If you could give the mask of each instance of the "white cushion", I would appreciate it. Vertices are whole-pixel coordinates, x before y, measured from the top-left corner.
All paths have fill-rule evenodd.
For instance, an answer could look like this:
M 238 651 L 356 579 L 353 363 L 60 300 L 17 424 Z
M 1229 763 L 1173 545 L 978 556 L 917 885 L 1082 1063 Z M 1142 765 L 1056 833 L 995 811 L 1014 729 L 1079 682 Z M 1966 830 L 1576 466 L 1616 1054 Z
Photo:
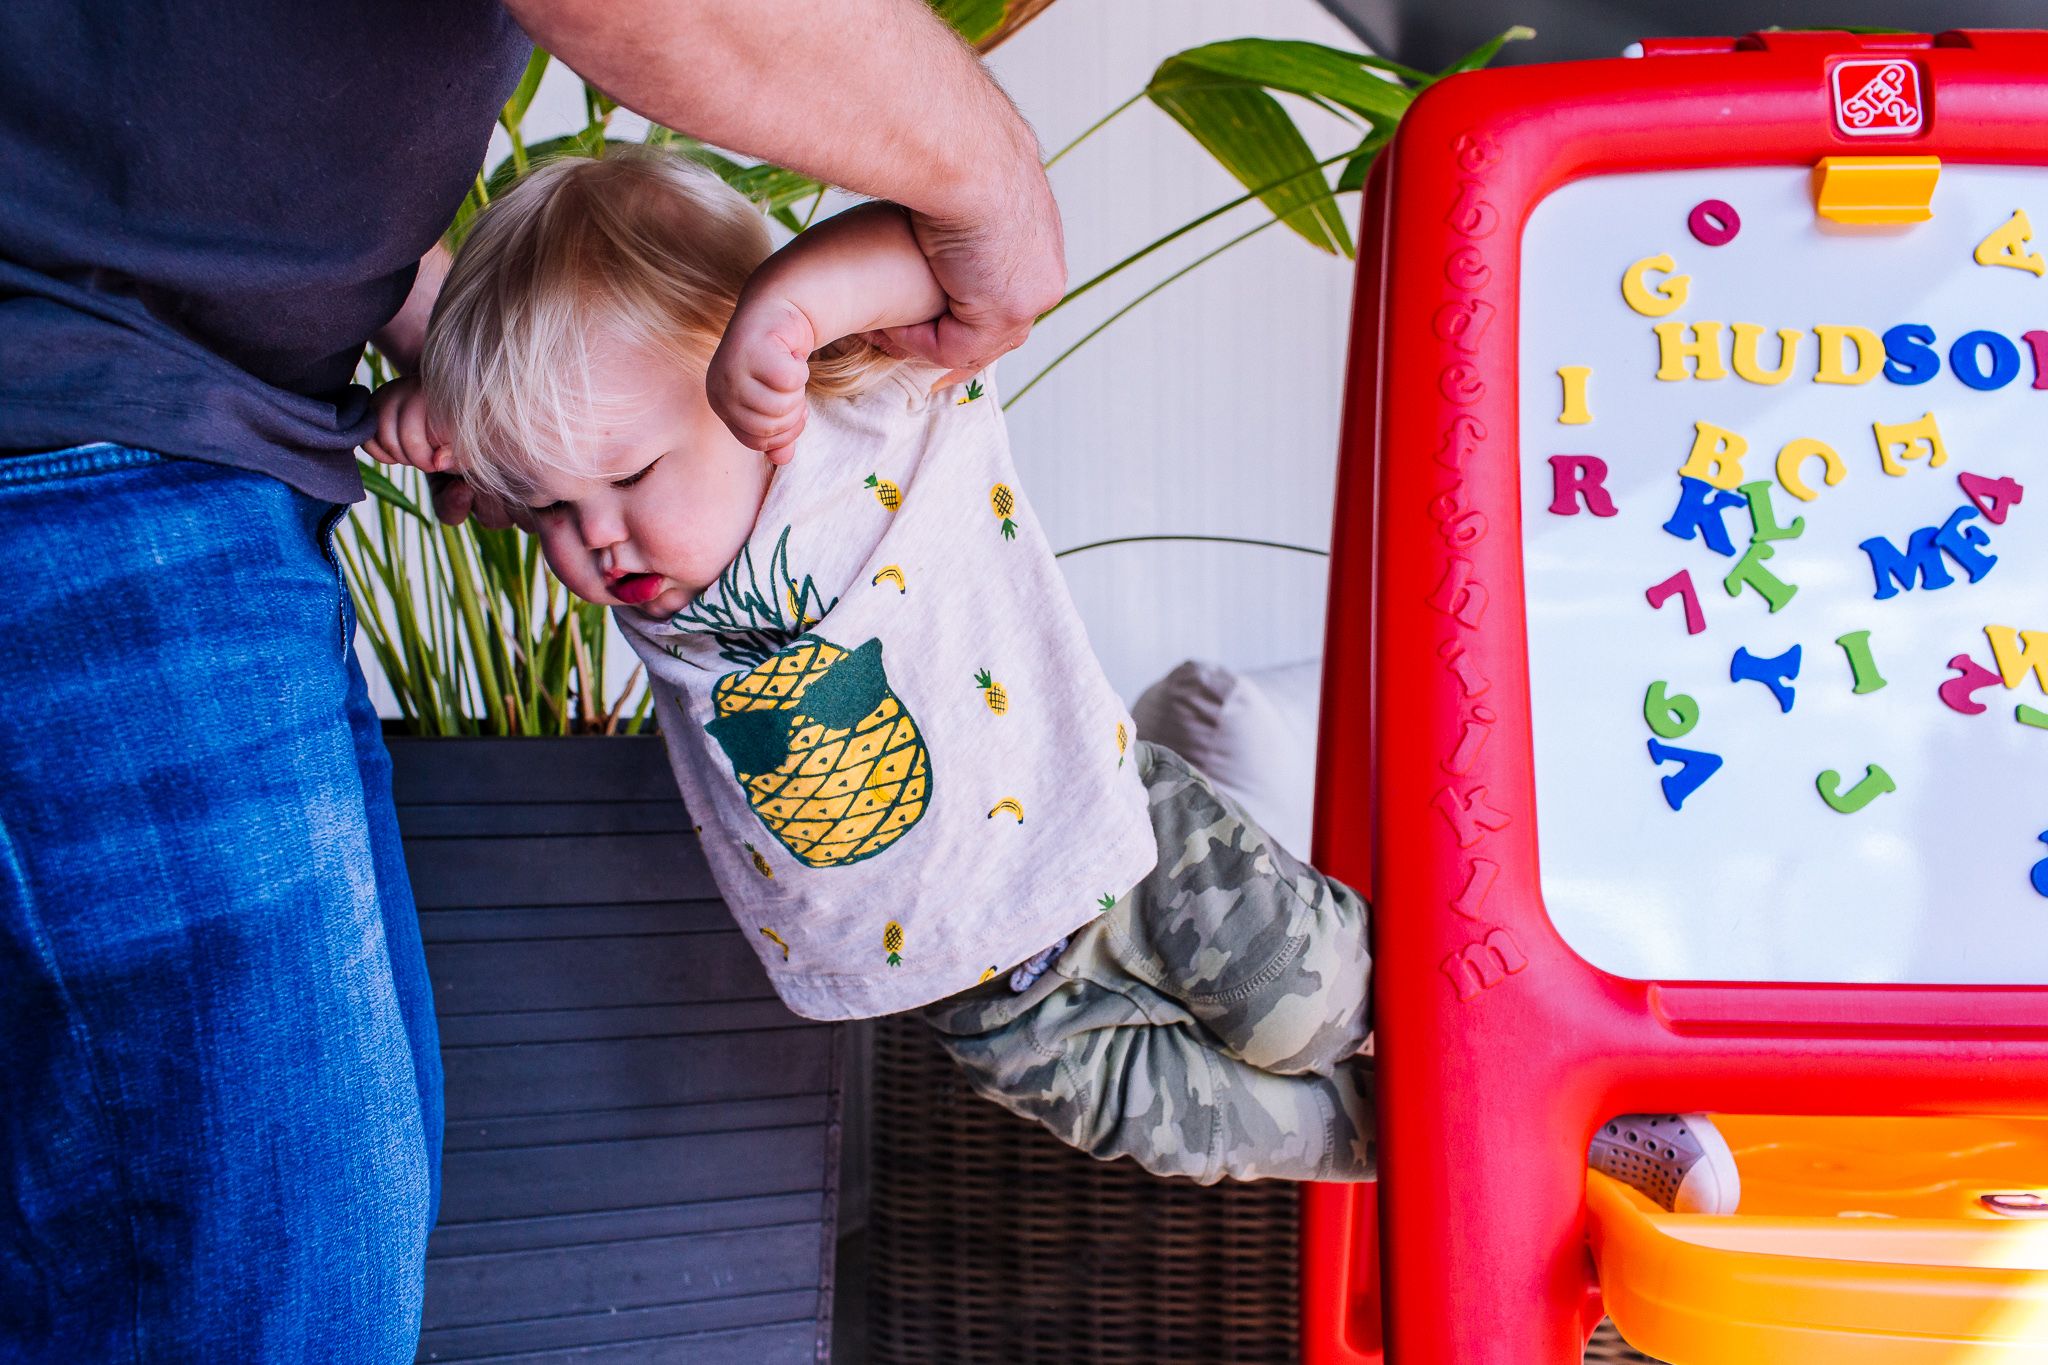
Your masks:
M 1140 738 L 1171 748 L 1242 806 L 1248 815 L 1287 850 L 1306 859 L 1311 835 L 1321 660 L 1238 672 L 1210 662 L 1188 660 L 1146 690 L 1131 710 Z

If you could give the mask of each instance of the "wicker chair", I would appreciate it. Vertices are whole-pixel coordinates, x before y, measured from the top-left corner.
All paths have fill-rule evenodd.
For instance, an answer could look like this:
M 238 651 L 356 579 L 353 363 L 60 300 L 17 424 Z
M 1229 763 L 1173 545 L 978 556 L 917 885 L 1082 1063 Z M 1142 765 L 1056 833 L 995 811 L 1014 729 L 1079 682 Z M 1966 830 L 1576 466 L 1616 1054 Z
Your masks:
M 874 1365 L 1291 1365 L 1297 1358 L 1296 1192 L 1285 1182 L 1197 1184 L 1151 1176 L 1127 1160 L 1100 1162 L 1062 1144 L 1041 1129 L 974 1095 L 921 1021 L 900 1017 L 877 1020 L 874 1041 L 872 1167 L 868 1230 L 868 1362 Z M 1586 1361 L 1628 1365 L 1646 1361 L 1604 1323 L 1587 1351 Z

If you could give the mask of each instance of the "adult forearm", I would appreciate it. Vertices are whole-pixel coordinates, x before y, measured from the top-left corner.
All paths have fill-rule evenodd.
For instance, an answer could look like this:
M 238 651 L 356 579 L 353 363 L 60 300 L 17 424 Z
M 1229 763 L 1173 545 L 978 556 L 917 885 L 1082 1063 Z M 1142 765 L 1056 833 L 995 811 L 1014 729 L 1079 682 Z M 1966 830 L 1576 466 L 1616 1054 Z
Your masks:
M 1036 139 L 961 41 L 918 0 L 657 0 L 629 5 L 593 0 L 510 0 L 508 8 L 537 41 L 620 103 L 650 119 L 737 152 L 775 162 L 859 193 L 894 200 L 941 221 L 981 217 L 1028 190 L 1037 168 Z
M 891 348 L 936 362 L 948 370 L 976 370 L 1023 342 L 1037 316 L 1060 298 L 1066 276 L 1060 221 L 1030 130 L 964 45 L 918 0 L 657 0 L 629 5 L 593 0 L 507 0 L 508 6 L 535 39 L 625 106 L 673 129 L 911 209 L 914 236 L 948 300 L 943 316 L 886 334 Z

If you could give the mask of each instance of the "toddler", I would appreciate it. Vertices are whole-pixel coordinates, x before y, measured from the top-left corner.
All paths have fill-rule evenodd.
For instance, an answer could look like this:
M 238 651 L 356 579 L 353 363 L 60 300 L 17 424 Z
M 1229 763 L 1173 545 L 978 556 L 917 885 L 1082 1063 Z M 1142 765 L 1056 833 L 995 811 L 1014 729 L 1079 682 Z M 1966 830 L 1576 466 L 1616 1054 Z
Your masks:
M 662 732 L 716 881 L 784 1001 L 805 1017 L 836 1020 L 918 1009 L 981 1093 L 1099 1158 L 1129 1155 L 1158 1175 L 1351 1181 L 1374 1177 L 1367 906 L 1358 895 L 1295 858 L 1172 752 L 1140 741 L 1099 667 L 1011 463 L 993 372 L 951 375 L 890 357 L 866 338 L 937 317 L 947 306 L 900 209 L 868 204 L 815 226 L 775 255 L 757 211 L 707 171 L 667 154 L 615 151 L 604 160 L 562 159 L 536 172 L 480 216 L 443 289 L 428 334 L 421 375 L 380 389 L 378 457 L 462 474 L 515 509 L 566 587 L 609 606 L 650 672 Z

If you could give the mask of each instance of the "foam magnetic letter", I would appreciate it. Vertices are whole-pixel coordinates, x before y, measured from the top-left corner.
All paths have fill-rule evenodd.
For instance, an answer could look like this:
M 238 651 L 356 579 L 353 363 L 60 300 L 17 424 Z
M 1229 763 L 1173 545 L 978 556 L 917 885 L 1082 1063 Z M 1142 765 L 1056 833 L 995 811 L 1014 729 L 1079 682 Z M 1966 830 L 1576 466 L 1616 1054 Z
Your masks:
M 1770 483 L 1766 479 L 1742 485 L 1738 490 L 1746 497 L 1753 525 L 1752 542 L 1771 541 L 1798 538 L 1803 532 L 1805 524 L 1803 517 L 1795 517 L 1789 526 L 1780 526 L 1776 521 L 1770 498 Z
M 1733 327 L 1732 365 L 1737 375 L 1746 381 L 1774 386 L 1789 378 L 1795 365 L 1798 345 L 1805 333 L 1792 329 L 1783 329 L 1778 332 L 1781 348 L 1780 365 L 1774 370 L 1765 370 L 1758 361 L 1758 344 L 1765 329 L 1755 324 L 1735 323 Z
M 1741 462 L 1747 450 L 1747 441 L 1735 432 L 1704 422 L 1695 422 L 1696 438 L 1686 462 L 1678 471 L 1682 477 L 1700 478 L 1720 489 L 1734 489 L 1744 481 Z
M 1847 476 L 1846 467 L 1840 456 L 1826 443 L 1808 437 L 1789 442 L 1779 453 L 1776 470 L 1779 481 L 1793 496 L 1805 501 L 1815 500 L 1819 494 L 1800 478 L 1800 467 L 1807 458 L 1817 456 L 1823 460 L 1825 482 L 1829 487 L 1838 484 Z
M 1894 476 L 1903 476 L 1906 468 L 1900 461 L 1919 458 L 1923 453 L 1927 455 L 1930 467 L 1938 467 L 1947 461 L 1947 453 L 1933 415 L 1929 412 L 1919 421 L 1895 424 L 1874 423 L 1873 428 L 1884 472 Z M 1894 446 L 1899 447 L 1895 455 L 1893 451 Z
M 1938 688 L 1938 694 L 1943 703 L 1956 712 L 1966 715 L 1982 714 L 1988 707 L 1972 700 L 1975 692 L 2002 682 L 2000 675 L 1978 664 L 1967 654 L 1959 654 L 1952 657 L 1946 666 L 1958 672 L 1959 676 L 1944 681 Z
M 1678 760 L 1683 766 L 1679 772 L 1661 777 L 1660 784 L 1670 809 L 1679 811 L 1687 797 L 1719 770 L 1724 761 L 1720 755 L 1668 746 L 1653 738 L 1647 742 L 1650 756 L 1655 765 Z
M 1881 689 L 1887 685 L 1887 680 L 1880 675 L 1869 644 L 1870 631 L 1865 630 L 1846 633 L 1836 639 L 1835 643 L 1844 650 L 1850 665 L 1855 685 L 1853 691 L 1854 695 L 1864 695 Z
M 1612 517 L 1618 512 L 1604 484 L 1609 469 L 1604 460 L 1592 455 L 1556 455 L 1548 458 L 1553 468 L 1554 496 L 1548 510 L 1558 515 L 1576 515 L 1579 509 L 1577 498 L 1583 494 L 1587 510 L 1597 517 Z
M 1981 547 L 1988 545 L 1988 534 L 1980 527 L 1963 527 L 1961 523 L 1979 516 L 1978 509 L 1972 504 L 1957 509 L 1936 532 L 1934 543 L 1949 555 L 1967 573 L 1971 584 L 1979 581 L 1997 562 L 1997 556 L 1983 553 Z
M 1819 340 L 1820 361 L 1814 382 L 1860 385 L 1876 377 L 1887 363 L 1885 347 L 1877 335 L 1862 327 L 1831 325 L 1816 325 L 1814 330 Z M 1843 363 L 1845 341 L 1854 344 L 1857 350 L 1858 361 L 1855 371 L 1845 370 Z
M 1730 681 L 1754 680 L 1763 683 L 1775 696 L 1783 714 L 1793 709 L 1796 693 L 1790 682 L 1798 677 L 1803 647 L 1795 645 L 1781 655 L 1771 658 L 1759 658 L 1750 654 L 1746 648 L 1739 647 L 1731 660 Z
M 1947 587 L 1954 581 L 1942 561 L 1940 550 L 1934 542 L 1939 528 L 1927 527 L 1912 532 L 1907 551 L 1903 554 L 1885 537 L 1871 537 L 1858 545 L 1869 556 L 1876 581 L 1875 599 L 1885 600 L 1895 596 L 1899 588 L 1912 589 L 1917 572 L 1921 588 L 1932 590 Z M 1892 587 L 1892 580 L 1896 580 L 1898 587 Z
M 1562 385 L 1563 401 L 1558 423 L 1563 424 L 1587 424 L 1593 420 L 1587 404 L 1587 390 L 1592 368 L 1584 366 L 1563 366 L 1557 370 Z
M 1936 331 L 1924 324 L 1908 323 L 1892 327 L 1882 335 L 1887 358 L 1883 371 L 1885 378 L 1894 383 L 1904 385 L 1918 385 L 1931 379 L 1941 370 L 1939 357 L 1928 344 L 1936 340 Z
M 1721 363 L 1719 339 L 1722 323 L 1703 320 L 1691 325 L 1676 321 L 1656 324 L 1653 329 L 1659 340 L 1660 364 L 1655 377 L 1660 380 L 1673 381 L 1690 377 L 1702 380 L 1717 380 L 1726 377 L 1727 372 Z M 1693 341 L 1685 341 L 1682 336 L 1689 326 L 1694 335 Z M 1689 377 L 1685 364 L 1688 358 L 1695 363 Z
M 2023 334 L 2023 339 L 2029 344 L 2034 362 L 2035 376 L 2032 387 L 2037 390 L 2048 389 L 2048 331 L 2032 330 Z
M 1978 264 L 1990 266 L 2006 266 L 2028 271 L 2038 277 L 2048 272 L 2048 264 L 2039 252 L 2028 252 L 2022 249 L 2032 236 L 2030 223 L 2024 210 L 2016 210 L 2010 219 L 1992 232 L 1976 247 L 1973 256 Z
M 1700 479 L 1681 476 L 1681 497 L 1672 517 L 1663 524 L 1663 529 L 1680 539 L 1693 540 L 1696 532 L 1702 535 L 1708 548 L 1724 556 L 1733 556 L 1735 551 L 1722 519 L 1724 512 L 1748 507 L 1748 498 L 1736 493 L 1718 490 Z
M 1824 770 L 1816 780 L 1817 790 L 1830 807 L 1840 813 L 1849 814 L 1859 811 L 1883 794 L 1897 791 L 1896 783 L 1881 766 L 1868 764 L 1864 778 L 1847 791 L 1838 791 L 1841 775 L 1835 770 Z
M 1762 565 L 1764 561 L 1773 557 L 1775 551 L 1769 543 L 1757 541 L 1751 543 L 1735 567 L 1724 579 L 1724 588 L 1731 597 L 1740 597 L 1743 584 L 1751 586 L 1768 602 L 1770 611 L 1774 614 L 1788 604 L 1798 590 L 1797 586 L 1783 582 Z
M 1688 570 L 1681 570 L 1668 579 L 1646 590 L 1646 599 L 1653 609 L 1659 609 L 1674 595 L 1680 595 L 1688 634 L 1698 634 L 1705 630 L 1706 624 L 1699 600 Z
M 2020 504 L 2023 498 L 2024 487 L 2009 477 L 2002 477 L 1995 480 L 1966 472 L 1958 475 L 1958 482 L 1972 502 L 1991 524 L 2000 525 L 2004 523 L 2010 507 Z M 2048 338 L 2048 332 L 2043 332 L 2044 338 Z
M 1986 625 L 1984 629 L 2004 684 L 2008 688 L 2016 688 L 2031 671 L 2044 690 L 2048 690 L 2048 632 L 2034 631 L 2018 631 L 2008 626 Z
M 1667 696 L 1665 681 L 1652 682 L 1646 693 L 1643 708 L 1644 719 L 1655 734 L 1664 739 L 1682 738 L 1695 727 L 1699 718 L 1699 707 L 1691 696 L 1683 694 Z
M 1622 279 L 1622 290 L 1625 300 L 1632 309 L 1645 316 L 1661 317 L 1683 306 L 1687 299 L 1690 276 L 1672 274 L 1676 268 L 1673 258 L 1666 253 L 1636 261 L 1628 268 Z M 1648 283 L 1646 276 L 1651 270 L 1669 276 L 1653 286 Z
M 1950 349 L 1949 363 L 1957 378 L 1967 386 L 1980 391 L 1996 390 L 2010 383 L 2019 373 L 2021 362 L 2017 348 L 2003 335 L 1989 330 L 1975 330 L 1959 338 Z M 1980 349 L 1989 349 L 1993 365 L 1988 373 L 1979 366 Z

